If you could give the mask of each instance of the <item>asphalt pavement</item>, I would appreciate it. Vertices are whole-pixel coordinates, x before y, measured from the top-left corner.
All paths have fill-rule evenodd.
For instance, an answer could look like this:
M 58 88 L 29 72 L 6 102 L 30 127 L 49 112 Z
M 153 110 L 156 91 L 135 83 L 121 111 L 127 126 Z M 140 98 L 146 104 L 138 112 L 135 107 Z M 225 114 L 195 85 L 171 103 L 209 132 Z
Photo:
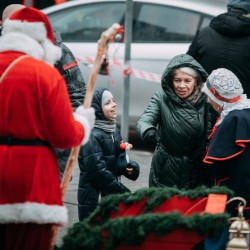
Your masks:
M 129 154 L 130 159 L 138 162 L 140 166 L 140 174 L 139 178 L 135 181 L 128 180 L 124 177 L 121 178 L 122 183 L 129 188 L 132 192 L 141 188 L 148 187 L 148 179 L 150 167 L 152 156 L 152 151 L 146 149 L 140 150 L 136 149 L 132 149 Z M 62 240 L 63 236 L 67 233 L 67 229 L 73 225 L 74 223 L 78 222 L 77 203 L 77 192 L 79 176 L 79 168 L 77 164 L 76 164 L 73 171 L 73 178 L 68 187 L 67 193 L 65 197 L 64 204 L 68 208 L 69 218 L 69 222 L 67 226 L 60 228 L 57 239 L 56 244 L 58 246 L 62 245 Z

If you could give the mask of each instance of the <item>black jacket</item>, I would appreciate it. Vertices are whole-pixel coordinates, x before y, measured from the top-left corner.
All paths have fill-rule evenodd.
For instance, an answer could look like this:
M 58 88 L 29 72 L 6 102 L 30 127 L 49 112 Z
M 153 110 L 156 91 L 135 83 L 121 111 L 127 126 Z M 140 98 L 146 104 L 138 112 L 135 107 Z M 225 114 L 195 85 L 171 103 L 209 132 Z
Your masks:
M 221 68 L 226 68 L 236 74 L 242 84 L 246 94 L 250 98 L 250 52 L 249 48 L 250 40 L 250 18 L 244 17 L 241 13 L 230 11 L 232 12 L 225 13 L 213 18 L 209 26 L 202 29 L 197 35 L 190 46 L 187 54 L 191 55 L 195 59 L 204 67 L 209 75 L 214 69 Z
M 119 157 L 121 152 L 120 148 L 120 144 L 122 140 L 120 133 L 118 129 L 113 133 L 108 133 L 101 129 L 94 127 L 91 133 L 90 138 L 87 144 L 81 147 L 78 160 L 80 171 L 78 194 L 78 210 L 79 220 L 82 220 L 88 216 L 96 207 L 98 203 L 99 193 L 103 196 L 110 194 L 129 192 L 131 191 L 119 181 L 116 175 L 116 168 L 119 161 Z M 100 88 L 95 90 L 92 105 L 95 109 L 96 119 L 101 120 L 105 120 L 101 104 L 101 100 L 102 94 L 105 88 Z
M 59 71 L 64 78 L 66 82 L 67 87 L 70 99 L 73 109 L 77 108 L 79 105 L 83 104 L 84 96 L 85 98 L 86 89 L 85 82 L 82 73 L 74 56 L 68 47 L 63 43 L 61 38 L 60 33 L 55 30 L 54 31 L 54 36 L 56 41 L 56 45 L 58 45 L 62 50 L 62 56 L 60 60 L 56 62 L 55 66 Z
M 65 80 L 68 92 L 73 109 L 77 108 L 78 106 L 82 104 L 85 96 L 86 90 L 85 82 L 82 73 L 74 56 L 68 47 L 63 43 L 61 38 L 60 33 L 53 29 L 56 43 L 62 50 L 62 56 L 59 61 L 56 62 L 55 66 L 61 74 Z M 56 153 L 59 166 L 60 174 L 60 178 L 62 178 L 70 153 L 70 150 L 64 150 L 55 148 Z

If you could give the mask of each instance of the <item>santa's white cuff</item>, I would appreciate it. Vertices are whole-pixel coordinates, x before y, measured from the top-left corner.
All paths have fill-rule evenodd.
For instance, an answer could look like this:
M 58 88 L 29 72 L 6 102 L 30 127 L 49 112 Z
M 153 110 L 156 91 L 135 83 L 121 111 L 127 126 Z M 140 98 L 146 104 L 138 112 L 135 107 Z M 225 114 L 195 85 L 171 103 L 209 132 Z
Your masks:
M 84 137 L 82 143 L 81 141 L 81 145 L 85 145 L 88 141 L 90 136 L 91 130 L 92 128 L 90 123 L 88 119 L 83 116 L 79 114 L 74 112 L 73 114 L 76 121 L 80 122 L 82 125 L 84 129 Z
M 23 202 L 25 203 L 3 204 L 0 205 L 0 224 L 21 223 L 26 223 L 49 224 L 53 224 L 66 225 L 68 222 L 68 209 L 64 206 L 54 205 L 50 205 L 42 203 L 32 202 Z

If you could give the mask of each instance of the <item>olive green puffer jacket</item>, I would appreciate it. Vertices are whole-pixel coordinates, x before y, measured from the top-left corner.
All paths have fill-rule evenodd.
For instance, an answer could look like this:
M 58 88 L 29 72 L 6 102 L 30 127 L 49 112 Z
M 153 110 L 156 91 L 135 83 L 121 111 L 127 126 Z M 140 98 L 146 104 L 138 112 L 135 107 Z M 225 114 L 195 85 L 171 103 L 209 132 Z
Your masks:
M 207 138 L 216 119 L 216 114 L 212 111 L 212 107 L 207 103 L 205 94 L 202 94 L 199 100 L 193 105 L 189 102 L 178 97 L 174 92 L 171 86 L 172 80 L 171 73 L 175 68 L 184 67 L 190 67 L 199 71 L 204 82 L 207 78 L 207 74 L 203 68 L 191 57 L 185 54 L 174 57 L 170 62 L 163 74 L 162 79 L 162 90 L 155 93 L 151 100 L 149 105 L 144 112 L 137 123 L 137 133 L 143 138 L 146 131 L 153 128 L 157 129 L 160 137 L 160 141 L 155 150 L 152 161 L 149 179 L 149 186 L 175 186 L 179 188 L 193 188 L 203 183 L 203 175 L 205 168 L 202 162 L 202 158 L 205 153 Z

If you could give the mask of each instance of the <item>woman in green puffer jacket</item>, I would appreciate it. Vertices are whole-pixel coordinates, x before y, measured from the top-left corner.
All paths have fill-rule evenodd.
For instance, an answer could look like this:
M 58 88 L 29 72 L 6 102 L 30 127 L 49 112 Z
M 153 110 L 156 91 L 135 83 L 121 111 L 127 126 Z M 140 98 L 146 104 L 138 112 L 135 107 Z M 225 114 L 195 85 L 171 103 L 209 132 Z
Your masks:
M 207 77 L 207 74 L 200 64 L 187 54 L 183 54 L 175 57 L 170 61 L 162 76 L 162 90 L 155 93 L 146 109 L 137 123 L 137 131 L 144 143 L 156 146 L 152 160 L 149 181 L 149 186 L 161 187 L 166 186 L 181 188 L 185 189 L 194 188 L 202 184 L 210 184 L 209 174 L 206 167 L 202 162 L 202 158 L 205 153 L 207 142 L 207 138 L 218 116 L 207 101 L 205 94 L 201 92 L 201 88 Z

